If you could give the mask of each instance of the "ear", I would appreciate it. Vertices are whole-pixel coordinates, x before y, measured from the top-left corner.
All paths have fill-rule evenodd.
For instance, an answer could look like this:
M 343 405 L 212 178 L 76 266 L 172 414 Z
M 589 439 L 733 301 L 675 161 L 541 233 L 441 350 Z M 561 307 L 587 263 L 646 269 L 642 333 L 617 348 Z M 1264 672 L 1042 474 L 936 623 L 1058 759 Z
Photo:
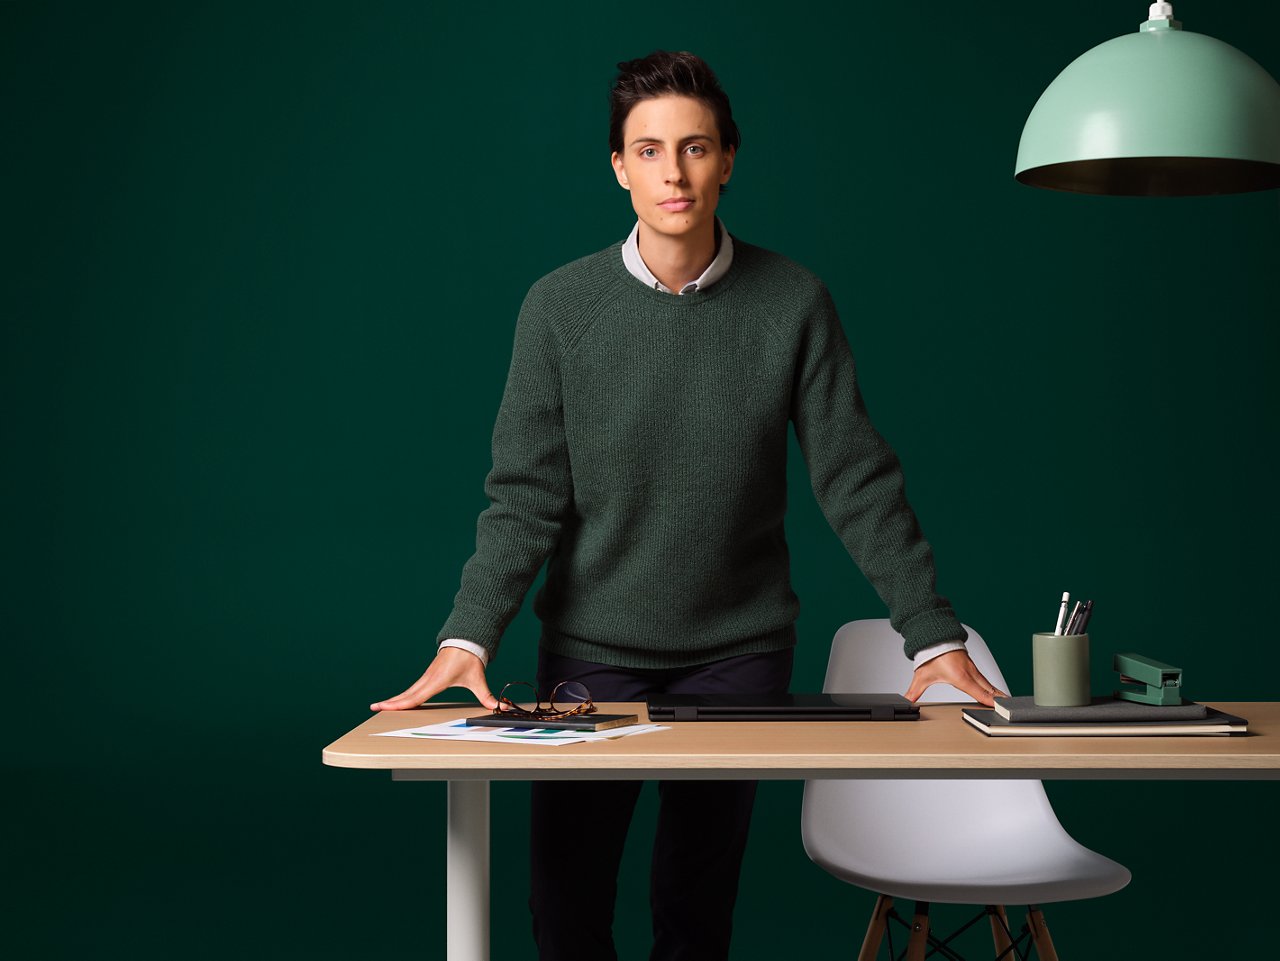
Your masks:
M 720 182 L 722 185 L 727 183 L 731 177 L 736 155 L 736 147 L 730 147 L 724 153 L 724 162 Z
M 617 152 L 611 153 L 611 162 L 617 179 L 620 185 L 623 189 L 630 190 L 629 184 L 621 155 Z

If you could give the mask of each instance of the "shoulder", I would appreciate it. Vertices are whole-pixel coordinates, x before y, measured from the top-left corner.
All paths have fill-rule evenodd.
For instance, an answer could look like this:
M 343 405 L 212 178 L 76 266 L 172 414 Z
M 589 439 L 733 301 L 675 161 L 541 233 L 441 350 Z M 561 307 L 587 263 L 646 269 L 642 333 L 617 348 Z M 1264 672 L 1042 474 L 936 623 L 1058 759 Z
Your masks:
M 734 236 L 734 258 L 736 263 L 741 258 L 743 271 L 741 282 L 745 282 L 753 296 L 788 305 L 805 314 L 818 310 L 828 310 L 831 304 L 831 298 L 827 287 L 817 275 L 807 268 L 782 254 L 741 240 Z
M 621 241 L 563 265 L 542 276 L 529 289 L 521 306 L 520 324 L 534 323 L 550 328 L 563 347 L 567 346 L 577 339 L 600 312 L 602 303 L 616 285 L 618 274 L 617 265 L 621 263 Z
M 607 247 L 567 263 L 544 275 L 531 286 L 526 299 L 541 302 L 547 302 L 567 299 L 572 301 L 575 294 L 597 290 L 604 286 L 615 276 L 614 261 L 621 262 L 621 242 L 616 242 Z
M 782 254 L 741 240 L 734 236 L 734 260 L 736 265 L 741 260 L 742 273 L 739 280 L 753 301 L 767 305 L 769 313 L 779 325 L 793 331 L 806 326 L 817 318 L 824 318 L 835 313 L 834 303 L 826 284 L 811 270 Z
M 826 289 L 818 276 L 804 266 L 782 254 L 745 241 L 734 235 L 734 260 L 741 258 L 747 274 L 757 278 L 764 278 L 788 284 L 793 290 L 804 289 L 811 290 Z

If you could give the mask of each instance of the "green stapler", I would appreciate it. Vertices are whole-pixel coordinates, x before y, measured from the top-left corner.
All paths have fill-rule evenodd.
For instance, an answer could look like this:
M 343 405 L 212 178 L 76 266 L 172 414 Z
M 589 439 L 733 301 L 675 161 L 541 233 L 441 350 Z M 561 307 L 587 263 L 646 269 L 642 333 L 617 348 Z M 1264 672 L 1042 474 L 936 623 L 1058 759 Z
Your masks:
M 1144 685 L 1140 687 L 1116 689 L 1115 696 L 1119 699 L 1160 706 L 1179 705 L 1183 700 L 1181 691 L 1182 669 L 1133 653 L 1114 655 L 1113 667 L 1120 675 L 1121 684 Z

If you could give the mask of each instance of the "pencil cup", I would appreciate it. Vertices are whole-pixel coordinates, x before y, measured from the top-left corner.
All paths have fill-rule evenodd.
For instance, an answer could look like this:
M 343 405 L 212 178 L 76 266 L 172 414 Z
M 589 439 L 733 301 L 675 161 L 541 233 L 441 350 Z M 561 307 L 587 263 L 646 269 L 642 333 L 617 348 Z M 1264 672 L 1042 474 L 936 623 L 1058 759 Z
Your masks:
M 1033 638 L 1033 684 L 1035 705 L 1051 707 L 1081 706 L 1090 704 L 1089 640 L 1088 634 L 1070 635 L 1057 635 L 1049 633 L 1034 633 Z

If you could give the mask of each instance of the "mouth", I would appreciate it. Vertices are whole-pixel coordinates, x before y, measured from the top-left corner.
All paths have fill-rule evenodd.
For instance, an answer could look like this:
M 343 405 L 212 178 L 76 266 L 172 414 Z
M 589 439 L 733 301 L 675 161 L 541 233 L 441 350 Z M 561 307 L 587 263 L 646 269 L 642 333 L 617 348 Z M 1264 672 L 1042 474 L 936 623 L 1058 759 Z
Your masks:
M 686 197 L 673 197 L 660 202 L 659 206 L 668 211 L 678 212 L 686 210 L 694 205 L 694 199 Z

